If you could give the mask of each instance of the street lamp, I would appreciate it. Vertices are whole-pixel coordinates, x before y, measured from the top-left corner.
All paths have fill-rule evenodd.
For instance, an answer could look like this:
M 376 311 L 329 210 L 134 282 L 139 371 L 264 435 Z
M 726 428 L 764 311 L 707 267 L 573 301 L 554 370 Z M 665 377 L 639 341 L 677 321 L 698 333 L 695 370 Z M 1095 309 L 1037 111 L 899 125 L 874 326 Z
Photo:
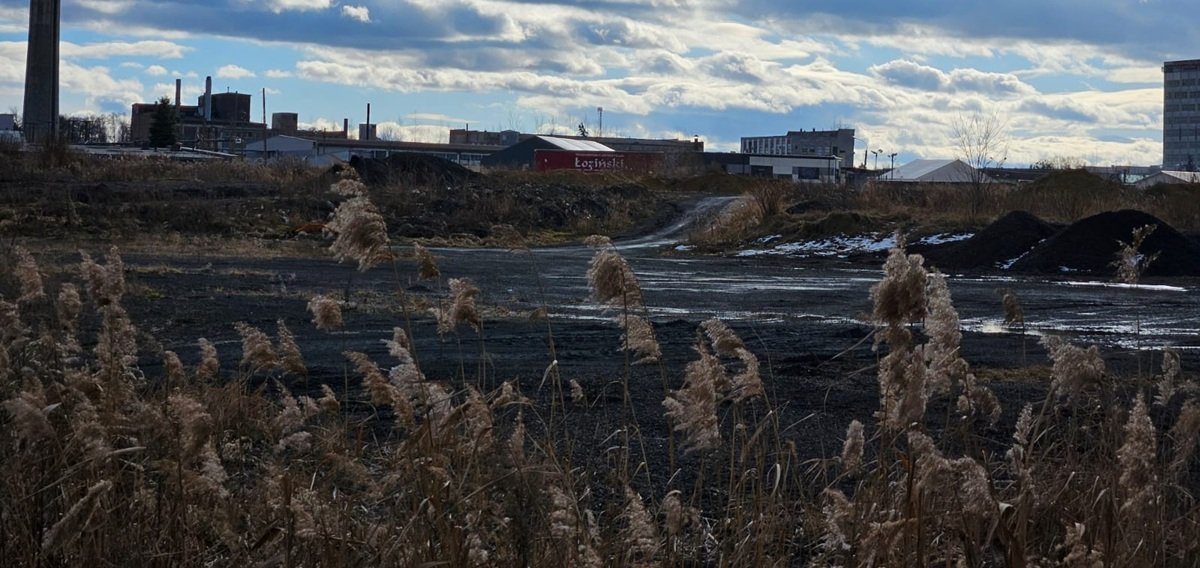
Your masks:
M 894 170 L 895 158 L 897 155 L 897 153 L 890 153 L 889 156 L 891 160 L 891 168 L 889 171 L 889 179 L 894 180 Z
M 876 150 L 871 150 L 871 152 L 874 156 L 874 168 L 872 169 L 878 170 L 878 159 L 879 155 L 883 153 L 883 149 L 878 149 Z

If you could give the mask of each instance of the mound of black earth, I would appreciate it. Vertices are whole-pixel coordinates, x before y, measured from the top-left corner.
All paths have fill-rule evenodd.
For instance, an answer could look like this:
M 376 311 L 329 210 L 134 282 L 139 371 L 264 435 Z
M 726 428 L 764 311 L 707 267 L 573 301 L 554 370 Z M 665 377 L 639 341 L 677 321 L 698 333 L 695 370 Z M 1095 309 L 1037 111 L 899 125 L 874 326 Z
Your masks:
M 366 158 L 355 156 L 351 158 L 350 164 L 356 171 L 363 182 L 373 186 L 399 184 L 418 186 L 454 186 L 476 179 L 480 175 L 456 163 L 436 156 L 412 153 L 397 153 L 384 158 Z
M 1081 272 L 1096 274 L 1115 274 L 1114 262 L 1117 258 L 1121 242 L 1131 242 L 1134 229 L 1153 224 L 1157 227 L 1143 243 L 1139 250 L 1142 255 L 1158 255 L 1142 275 L 1149 276 L 1200 276 L 1200 247 L 1166 223 L 1150 214 L 1133 209 L 1102 213 L 1079 221 L 1051 237 L 1013 264 L 1011 271 L 1026 273 L 1048 273 Z
M 922 252 L 931 265 L 944 269 L 972 269 L 1003 268 L 1032 249 L 1055 233 L 1057 229 L 1025 211 L 1012 211 L 995 221 L 969 239 L 931 248 Z

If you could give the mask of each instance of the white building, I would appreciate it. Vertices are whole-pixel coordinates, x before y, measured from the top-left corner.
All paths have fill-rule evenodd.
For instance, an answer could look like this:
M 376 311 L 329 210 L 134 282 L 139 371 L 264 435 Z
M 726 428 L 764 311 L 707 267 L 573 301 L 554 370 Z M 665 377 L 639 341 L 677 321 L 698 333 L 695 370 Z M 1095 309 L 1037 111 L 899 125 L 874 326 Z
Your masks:
M 913 161 L 881 174 L 877 179 L 883 182 L 910 183 L 971 183 L 977 180 L 976 175 L 977 170 L 961 160 L 934 160 L 926 159 Z M 990 183 L 994 181 L 987 174 L 982 174 L 981 182 Z
M 1146 189 L 1159 184 L 1191 184 L 1200 183 L 1200 172 L 1180 171 L 1162 171 L 1145 177 L 1137 182 L 1135 185 L 1138 189 Z

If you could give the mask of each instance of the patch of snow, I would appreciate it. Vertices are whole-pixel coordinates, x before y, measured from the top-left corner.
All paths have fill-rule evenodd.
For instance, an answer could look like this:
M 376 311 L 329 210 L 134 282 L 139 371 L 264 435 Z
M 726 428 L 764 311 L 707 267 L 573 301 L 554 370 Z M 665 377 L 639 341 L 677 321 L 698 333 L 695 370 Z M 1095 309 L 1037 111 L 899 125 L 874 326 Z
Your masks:
M 686 252 L 694 250 L 696 248 L 692 245 L 678 245 L 673 249 L 680 252 Z
M 1057 284 L 1068 286 L 1091 287 L 1098 287 L 1155 291 L 1182 292 L 1188 292 L 1187 288 L 1178 286 L 1164 285 L 1136 284 L 1113 282 L 1085 281 L 1064 281 Z
M 779 234 L 763 236 L 753 242 L 760 244 L 767 244 L 775 240 L 782 238 L 783 236 Z
M 974 236 L 974 233 L 964 233 L 941 233 L 925 237 L 916 242 L 917 244 L 932 245 L 937 245 L 965 240 Z
M 805 257 L 830 257 L 845 258 L 848 254 L 878 252 L 888 250 L 896 245 L 896 240 L 893 234 L 876 234 L 856 235 L 852 236 L 842 235 L 819 240 L 780 244 L 770 249 L 747 249 L 739 252 L 736 256 L 747 257 L 763 255 L 783 255 Z

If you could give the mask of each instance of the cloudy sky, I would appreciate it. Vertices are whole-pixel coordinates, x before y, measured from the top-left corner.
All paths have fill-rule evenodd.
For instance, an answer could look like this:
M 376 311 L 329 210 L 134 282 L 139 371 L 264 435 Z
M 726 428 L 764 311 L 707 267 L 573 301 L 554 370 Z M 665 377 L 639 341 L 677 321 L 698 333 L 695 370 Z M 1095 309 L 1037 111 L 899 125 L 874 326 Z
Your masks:
M 603 107 L 603 135 L 703 138 L 712 150 L 736 149 L 739 138 L 804 129 L 856 128 L 858 155 L 867 148 L 899 153 L 898 161 L 955 156 L 951 125 L 959 117 L 982 113 L 1002 117 L 1010 133 L 1009 164 L 1068 158 L 1095 164 L 1155 164 L 1161 161 L 1162 61 L 1200 57 L 1200 37 L 1191 0 L 860 0 L 849 2 L 794 0 L 101 0 L 63 0 L 62 109 L 64 113 L 129 112 L 130 104 L 173 94 L 175 77 L 183 78 L 185 100 L 193 104 L 210 74 L 216 91 L 253 92 L 255 110 L 266 88 L 268 112 L 298 112 L 302 124 L 331 128 L 364 121 L 368 101 L 383 133 L 406 140 L 444 141 L 448 127 L 568 133 L 581 121 L 597 132 L 597 107 Z M 0 0 L 0 113 L 21 107 L 29 1 Z

